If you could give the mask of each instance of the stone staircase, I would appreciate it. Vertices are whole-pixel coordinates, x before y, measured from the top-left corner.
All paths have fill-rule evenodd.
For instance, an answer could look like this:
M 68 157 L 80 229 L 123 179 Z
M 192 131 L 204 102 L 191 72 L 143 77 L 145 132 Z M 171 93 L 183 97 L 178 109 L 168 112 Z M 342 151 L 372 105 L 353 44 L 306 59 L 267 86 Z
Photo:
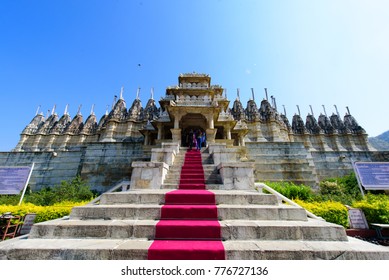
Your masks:
M 276 196 L 251 190 L 223 190 L 220 175 L 215 173 L 216 169 L 209 154 L 203 152 L 202 157 L 208 189 L 215 193 L 222 238 L 227 260 L 264 259 L 270 260 L 313 259 L 389 259 L 389 248 L 372 244 L 347 237 L 343 227 L 320 220 L 308 218 L 304 209 L 279 203 Z M 0 259 L 62 259 L 117 260 L 121 259 L 146 260 L 148 256 L 148 249 L 154 240 L 156 225 L 161 215 L 161 206 L 164 202 L 166 193 L 174 189 L 178 185 L 179 171 L 182 164 L 184 151 L 180 150 L 161 189 L 131 189 L 125 192 L 103 193 L 99 205 L 87 205 L 73 208 L 69 219 L 49 221 L 33 225 L 29 238 L 15 239 L 0 243 Z
M 173 166 L 172 164 L 161 188 L 168 189 L 176 189 L 179 183 L 181 170 L 182 166 L 184 162 L 185 153 L 187 149 L 185 148 L 180 148 L 180 152 L 176 155 Z M 219 188 L 212 185 L 218 185 L 222 184 L 222 180 L 213 162 L 212 158 L 210 154 L 206 152 L 207 150 L 203 148 L 202 156 L 202 160 L 204 172 L 205 182 L 209 188 L 207 189 L 214 188 Z

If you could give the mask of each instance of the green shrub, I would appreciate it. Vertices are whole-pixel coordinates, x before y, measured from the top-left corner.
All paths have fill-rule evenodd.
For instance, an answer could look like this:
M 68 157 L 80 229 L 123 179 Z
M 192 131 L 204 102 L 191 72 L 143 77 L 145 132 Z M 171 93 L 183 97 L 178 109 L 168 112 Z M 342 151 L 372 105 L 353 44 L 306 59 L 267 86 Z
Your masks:
M 319 190 L 320 195 L 315 197 L 315 201 L 328 201 L 328 200 L 341 202 L 344 204 L 352 204 L 353 201 L 362 199 L 362 195 L 358 185 L 358 183 L 354 173 L 338 178 L 330 178 L 323 181 L 319 184 L 320 189 Z
M 47 187 L 35 192 L 27 191 L 25 196 L 22 202 L 45 206 L 52 205 L 64 201 L 71 201 L 76 202 L 92 200 L 95 195 L 85 181 L 81 179 L 82 178 L 78 176 L 68 181 L 62 181 L 59 186 L 51 187 Z M 17 195 L 15 196 L 0 196 L 0 204 L 13 205 L 18 205 L 21 196 Z
M 342 189 L 340 185 L 335 181 L 334 181 L 326 180 L 328 181 L 324 181 L 320 182 L 319 186 L 320 188 L 320 194 L 325 195 L 342 195 Z
M 272 188 L 286 197 L 290 199 L 310 200 L 312 199 L 314 194 L 311 188 L 311 187 L 303 185 L 297 185 L 293 183 L 289 182 L 268 182 L 265 184 Z
M 0 195 L 0 205 L 17 205 L 19 203 L 21 195 Z
M 389 198 L 385 195 L 379 195 L 367 194 L 363 200 L 354 202 L 351 207 L 362 209 L 365 215 L 366 219 L 368 223 L 384 223 L 389 224 Z
M 346 228 L 349 226 L 348 219 L 348 214 L 347 209 L 342 203 L 338 202 L 331 201 L 321 202 L 307 202 L 297 199 L 296 198 L 295 202 L 307 210 L 311 212 L 317 216 L 321 217 L 328 222 L 337 224 L 342 226 Z

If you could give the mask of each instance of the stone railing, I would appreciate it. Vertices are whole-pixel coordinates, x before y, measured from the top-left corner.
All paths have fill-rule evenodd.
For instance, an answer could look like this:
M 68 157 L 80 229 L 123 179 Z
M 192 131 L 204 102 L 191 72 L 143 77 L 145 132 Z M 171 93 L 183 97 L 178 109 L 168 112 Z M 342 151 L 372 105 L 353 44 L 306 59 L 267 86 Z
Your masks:
M 186 89 L 208 89 L 209 87 L 210 86 L 206 83 L 182 83 L 178 86 L 181 88 Z
M 212 105 L 212 101 L 210 97 L 208 96 L 191 96 L 187 95 L 185 96 L 181 96 L 177 97 L 176 101 L 175 101 L 177 105 L 184 106 L 210 106 Z

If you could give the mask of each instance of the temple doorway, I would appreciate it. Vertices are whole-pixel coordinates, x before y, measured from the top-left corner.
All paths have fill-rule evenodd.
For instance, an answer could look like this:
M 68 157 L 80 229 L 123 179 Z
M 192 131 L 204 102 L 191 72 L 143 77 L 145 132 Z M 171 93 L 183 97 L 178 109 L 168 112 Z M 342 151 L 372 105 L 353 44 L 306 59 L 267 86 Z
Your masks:
M 206 138 L 205 135 L 206 130 L 207 126 L 207 121 L 205 117 L 201 114 L 191 113 L 189 113 L 183 117 L 182 118 L 180 122 L 181 134 L 181 145 L 187 147 L 191 146 L 190 145 L 190 141 L 191 141 L 190 137 L 193 133 L 197 136 L 196 137 L 200 134 Z M 205 144 L 205 140 L 204 139 L 202 147 L 203 145 L 203 148 Z

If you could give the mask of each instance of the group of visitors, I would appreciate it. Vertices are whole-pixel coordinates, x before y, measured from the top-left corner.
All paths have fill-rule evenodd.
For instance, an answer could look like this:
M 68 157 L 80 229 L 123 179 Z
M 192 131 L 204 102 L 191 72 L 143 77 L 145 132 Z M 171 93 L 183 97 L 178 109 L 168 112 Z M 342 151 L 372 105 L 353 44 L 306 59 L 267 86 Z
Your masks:
M 190 129 L 186 139 L 190 150 L 193 149 L 200 150 L 201 148 L 206 146 L 206 137 L 205 132 L 203 132 L 199 129 L 198 128 L 195 132 L 193 129 Z

